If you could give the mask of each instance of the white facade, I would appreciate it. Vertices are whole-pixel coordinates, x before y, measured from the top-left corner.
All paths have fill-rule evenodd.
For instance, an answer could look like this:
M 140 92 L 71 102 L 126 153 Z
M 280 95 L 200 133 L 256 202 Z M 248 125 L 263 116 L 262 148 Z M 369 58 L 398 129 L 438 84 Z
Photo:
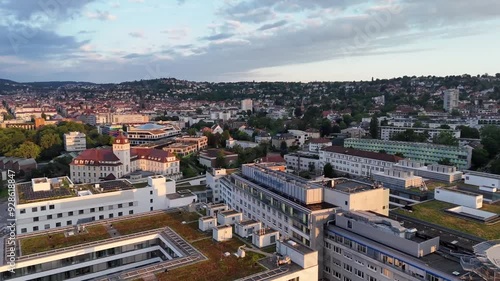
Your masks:
M 279 232 L 275 230 L 271 229 L 267 228 L 269 229 L 262 229 L 255 231 L 253 235 L 252 236 L 252 244 L 259 248 L 261 248 L 276 244 L 279 238 Z
M 482 208 L 483 204 L 483 195 L 459 190 L 451 188 L 436 188 L 434 192 L 434 198 L 437 200 L 471 208 L 478 209 Z
M 499 189 L 500 187 L 500 176 L 498 175 L 486 173 L 482 173 L 473 171 L 465 171 L 464 181 L 466 185 L 467 184 L 474 185 L 482 187 L 488 187 L 492 189 Z
M 241 237 L 246 238 L 250 236 L 252 236 L 255 231 L 259 231 L 262 227 L 261 222 L 254 220 L 244 220 L 235 224 L 235 233 Z
M 207 216 L 203 216 L 205 217 L 200 217 L 199 220 L 198 228 L 202 231 L 207 231 L 217 226 L 217 221 L 215 217 Z
M 286 162 L 288 169 L 292 169 L 295 171 L 302 171 L 319 172 L 323 170 L 323 166 L 320 160 L 318 155 L 305 154 L 299 153 L 292 154 L 287 154 L 283 156 Z
M 253 101 L 250 99 L 245 99 L 241 101 L 241 109 L 242 111 L 253 110 Z
M 309 150 L 310 152 L 319 153 L 319 152 L 322 148 L 327 147 L 332 145 L 332 142 L 329 140 L 323 140 L 317 139 L 319 140 L 313 139 L 312 139 L 309 144 Z
M 212 168 L 214 169 L 209 169 L 206 173 L 206 182 L 207 186 L 211 188 L 213 192 L 213 197 L 212 201 L 215 203 L 219 203 L 221 201 L 220 180 L 222 177 L 226 176 L 226 169 L 222 168 L 218 169 Z
M 452 183 L 458 181 L 462 179 L 463 173 L 459 171 L 457 171 L 456 167 L 436 164 L 426 166 L 421 162 L 406 160 L 400 160 L 397 164 L 393 165 L 393 169 L 403 171 L 412 172 L 416 175 L 426 179 L 430 179 Z
M 451 112 L 453 109 L 458 107 L 459 99 L 459 90 L 457 89 L 451 89 L 444 91 L 443 96 L 443 98 L 444 102 L 443 107 L 447 112 Z
M 259 143 L 247 141 L 243 141 L 235 140 L 232 138 L 228 139 L 230 140 L 226 140 L 226 148 L 232 148 L 237 145 L 244 149 L 247 148 L 254 148 L 260 145 L 259 144 Z
M 242 221 L 243 215 L 242 213 L 232 210 L 225 210 L 227 211 L 222 211 L 218 212 L 217 217 L 217 221 L 219 225 L 233 225 Z
M 372 158 L 353 155 L 349 153 L 353 151 L 346 148 L 343 152 L 329 151 L 327 147 L 320 151 L 320 160 L 323 167 L 326 163 L 330 163 L 333 167 L 334 170 L 344 173 L 356 176 L 369 177 L 371 176 L 373 172 L 383 172 L 387 168 L 391 168 L 397 161 L 394 160 L 390 161 L 383 160 L 379 158 L 375 158 L 377 153 L 366 153 L 366 155 L 374 155 Z
M 75 225 L 82 221 L 94 221 L 163 209 L 167 209 L 167 194 L 175 193 L 175 182 L 162 176 L 148 177 L 148 186 L 141 188 L 135 188 L 126 180 L 115 181 L 100 183 L 102 184 L 118 182 L 124 182 L 120 185 L 125 187 L 115 191 L 111 191 L 107 192 L 100 184 L 90 185 L 73 185 L 71 183 L 69 188 L 73 188 L 80 191 L 76 196 L 60 199 L 58 197 L 44 199 L 46 200 L 30 203 L 22 203 L 24 200 L 18 200 L 18 204 L 16 210 L 16 230 L 18 234 L 32 232 L 66 226 Z
M 232 227 L 228 225 L 221 225 L 213 228 L 213 231 L 212 236 L 215 241 L 220 242 L 226 241 L 232 239 L 233 235 L 232 231 Z
M 64 135 L 64 147 L 65 151 L 71 152 L 78 151 L 84 151 L 86 148 L 86 136 L 84 133 L 78 132 L 70 132 L 65 134 Z
M 300 146 L 303 146 L 310 138 L 309 134 L 307 132 L 299 130 L 288 130 L 288 133 L 294 136 L 295 138 L 296 143 Z
M 391 169 L 387 169 L 383 172 L 376 172 L 372 173 L 372 179 L 377 182 L 381 183 L 385 187 L 406 189 L 412 187 L 418 187 L 422 186 L 423 182 L 423 177 L 415 176 L 412 171 L 406 171 L 398 170 L 393 168 Z
M 228 206 L 222 203 L 218 203 L 220 204 L 216 204 L 208 205 L 207 208 L 207 215 L 210 216 L 216 217 L 219 212 L 228 210 L 229 209 Z
M 431 140 L 438 135 L 443 132 L 447 132 L 448 131 L 452 133 L 455 138 L 461 138 L 461 131 L 459 130 L 444 129 L 434 128 L 421 128 L 405 127 L 383 126 L 379 127 L 380 135 L 380 139 L 387 141 L 391 140 L 393 136 L 399 133 L 403 132 L 407 130 L 412 130 L 418 134 L 422 134 L 426 132 L 429 134 L 429 140 Z

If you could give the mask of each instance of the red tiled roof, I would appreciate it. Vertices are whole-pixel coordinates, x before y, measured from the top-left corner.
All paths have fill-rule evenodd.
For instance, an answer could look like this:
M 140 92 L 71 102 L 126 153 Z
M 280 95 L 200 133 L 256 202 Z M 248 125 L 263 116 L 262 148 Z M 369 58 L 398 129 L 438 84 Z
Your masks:
M 113 143 L 116 144 L 125 144 L 129 142 L 128 138 L 124 136 L 123 132 L 120 131 L 119 135 L 115 138 Z
M 342 147 L 340 146 L 331 146 L 321 149 L 324 151 L 332 152 L 359 157 L 372 159 L 396 163 L 400 160 L 401 160 L 405 159 L 394 155 L 393 155 L 382 153 L 373 152 L 354 149 Z
M 109 162 L 115 162 L 121 160 L 115 155 L 111 149 L 88 149 L 84 151 L 73 160 L 72 164 L 77 165 L 91 165 L 95 166 L 102 165 L 110 165 L 108 164 L 100 163 L 104 161 Z M 84 164 L 80 164 L 80 160 L 84 160 Z
M 137 147 L 138 148 L 132 148 L 131 151 L 131 156 L 137 156 L 136 160 L 143 159 L 164 163 L 169 162 L 167 159 L 171 157 L 174 157 L 174 154 L 168 151 L 161 150 L 159 149 L 141 148 Z

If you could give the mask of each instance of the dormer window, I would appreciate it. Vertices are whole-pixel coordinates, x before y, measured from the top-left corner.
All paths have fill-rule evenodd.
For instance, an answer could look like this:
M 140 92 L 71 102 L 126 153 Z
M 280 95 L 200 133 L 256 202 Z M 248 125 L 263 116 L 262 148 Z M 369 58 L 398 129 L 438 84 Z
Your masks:
M 117 143 L 121 143 L 120 142 L 119 138 L 118 140 L 116 140 Z

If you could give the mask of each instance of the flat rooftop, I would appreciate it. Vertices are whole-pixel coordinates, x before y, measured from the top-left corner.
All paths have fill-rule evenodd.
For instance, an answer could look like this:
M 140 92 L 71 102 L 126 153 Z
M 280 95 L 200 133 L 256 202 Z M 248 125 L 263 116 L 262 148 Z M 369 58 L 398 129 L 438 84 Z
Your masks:
M 19 204 L 22 204 L 61 199 L 73 197 L 78 197 L 78 191 L 88 190 L 93 194 L 97 194 L 125 190 L 129 190 L 137 188 L 142 188 L 147 186 L 147 182 L 143 183 L 133 184 L 126 180 L 115 180 L 99 182 L 94 184 L 79 184 L 71 185 L 62 179 L 62 182 L 56 186 L 52 186 L 50 190 L 44 191 L 33 191 L 32 183 L 30 182 L 19 183 L 16 185 Z
M 402 215 L 414 219 L 415 222 L 421 222 L 422 224 L 429 223 L 445 228 L 458 231 L 467 234 L 486 240 L 500 239 L 500 223 L 492 224 L 486 224 L 447 212 L 446 210 L 459 206 L 456 205 L 436 200 L 429 201 L 412 205 L 412 210 L 411 212 L 401 209 L 391 211 L 391 215 Z M 479 209 L 498 214 L 500 213 L 500 205 L 491 205 L 483 204 L 483 208 Z M 409 228 L 406 224 L 405 227 Z M 399 222 L 400 218 L 397 219 Z
M 362 182 L 349 179 L 345 178 L 336 178 L 338 179 L 333 179 L 334 183 L 333 187 L 327 186 L 330 188 L 342 191 L 348 193 L 356 193 L 365 191 L 373 189 L 373 185 Z
M 216 220 L 216 218 L 212 216 L 203 216 L 205 217 L 201 217 L 200 220 L 204 221 L 211 220 Z
M 244 220 L 238 223 L 239 224 L 245 226 L 256 224 L 260 223 L 259 222 L 253 219 L 247 219 L 249 220 Z
M 465 170 L 463 173 L 467 175 L 471 175 L 483 177 L 488 178 L 500 180 L 500 175 L 493 174 L 489 173 L 480 172 L 468 170 Z
M 436 189 L 438 190 L 440 189 L 449 191 L 459 193 L 464 195 L 473 196 L 480 196 L 481 194 L 476 193 L 459 189 L 458 188 L 457 186 L 452 186 L 450 187 L 443 187 Z
M 219 212 L 219 214 L 220 214 L 224 216 L 227 216 L 238 215 L 242 213 L 235 210 L 231 210 L 233 209 Z

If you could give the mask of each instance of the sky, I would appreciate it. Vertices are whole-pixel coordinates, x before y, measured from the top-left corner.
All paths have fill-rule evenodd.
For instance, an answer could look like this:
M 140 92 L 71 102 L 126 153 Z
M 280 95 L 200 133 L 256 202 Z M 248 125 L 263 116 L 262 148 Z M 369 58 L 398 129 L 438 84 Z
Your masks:
M 21 82 L 36 81 L 82 81 L 102 83 L 171 77 L 197 81 L 345 81 L 391 78 L 407 75 L 447 75 L 500 73 L 500 1 L 494 0 L 221 0 L 0 0 L 0 77 Z

